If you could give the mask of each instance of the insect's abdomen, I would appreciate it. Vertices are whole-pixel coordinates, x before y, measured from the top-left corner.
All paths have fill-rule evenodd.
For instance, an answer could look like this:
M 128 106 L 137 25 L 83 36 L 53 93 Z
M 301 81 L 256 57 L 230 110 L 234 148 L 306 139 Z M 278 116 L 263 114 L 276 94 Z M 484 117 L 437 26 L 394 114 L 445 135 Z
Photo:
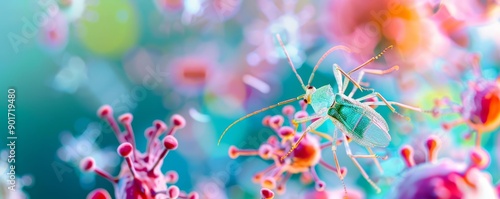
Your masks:
M 336 105 L 329 110 L 328 114 L 338 120 L 344 123 L 346 130 L 348 130 L 355 134 L 357 137 L 362 138 L 364 133 L 368 128 L 370 124 L 371 120 L 364 115 L 366 114 L 356 112 L 355 110 L 347 106 L 341 105 Z
M 329 110 L 328 114 L 340 123 L 343 126 L 338 128 L 344 129 L 346 134 L 359 144 L 366 147 L 383 147 L 388 145 L 390 141 L 390 137 L 387 133 L 387 130 L 385 122 L 378 121 L 371 118 L 367 111 L 361 107 L 354 106 L 350 104 L 335 103 Z

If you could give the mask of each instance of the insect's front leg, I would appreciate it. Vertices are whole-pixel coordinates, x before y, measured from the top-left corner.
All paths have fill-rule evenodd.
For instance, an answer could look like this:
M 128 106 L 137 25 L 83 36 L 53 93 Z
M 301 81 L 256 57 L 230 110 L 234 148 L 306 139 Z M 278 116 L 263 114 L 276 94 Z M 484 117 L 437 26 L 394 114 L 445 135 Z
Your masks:
M 321 114 L 314 114 L 314 115 L 301 118 L 294 119 L 292 120 L 292 124 L 295 126 L 296 125 L 310 121 L 316 119 L 323 117 L 325 117 Z
M 344 86 L 343 82 L 341 81 L 343 80 L 341 72 L 338 70 L 337 69 L 337 68 L 341 68 L 336 64 L 333 64 L 332 68 L 335 80 L 338 88 L 338 92 L 341 93 L 343 93 L 345 89 Z
M 339 142 L 335 140 L 335 139 L 331 137 L 326 133 L 317 131 L 318 130 L 312 129 L 311 128 L 310 133 L 312 133 L 322 138 L 329 140 L 331 143 L 329 144 L 335 144 L 339 143 Z
M 399 69 L 399 66 L 396 65 L 388 69 L 384 70 L 368 69 L 364 69 L 360 71 L 357 81 L 357 82 L 360 86 L 362 82 L 362 78 L 363 78 L 365 73 L 371 74 L 382 75 L 390 73 Z M 349 95 L 347 96 L 351 97 L 354 95 L 357 90 L 357 87 L 353 87 Z
M 356 166 L 361 173 L 362 175 L 369 184 L 376 189 L 377 193 L 380 193 L 381 190 L 380 189 L 370 178 L 366 172 L 358 162 L 356 158 L 378 158 L 378 156 L 373 154 L 371 155 L 353 155 L 349 146 L 348 139 L 344 132 L 342 135 L 344 140 L 344 144 L 346 151 L 347 154 Z
M 334 71 L 334 75 L 339 76 L 335 71 L 337 71 L 341 74 L 347 78 L 347 80 L 351 81 L 355 86 L 356 87 L 362 91 L 363 91 L 363 88 L 348 74 L 344 71 L 336 64 L 334 64 L 335 69 Z M 343 88 L 339 89 L 339 93 L 343 94 L 345 91 L 347 87 L 347 82 L 345 82 L 340 84 L 342 87 Z M 341 77 L 339 78 L 336 77 L 337 81 L 338 85 L 339 84 L 339 80 L 337 79 L 342 79 Z
M 308 132 L 312 130 L 312 129 L 316 129 L 320 126 L 327 120 L 328 120 L 328 116 L 323 116 L 308 126 L 301 136 L 297 141 L 287 153 L 285 156 L 281 157 L 282 161 L 284 159 L 295 150 L 298 146 L 298 145 L 306 135 L 307 133 Z
M 297 131 L 298 125 L 302 123 L 303 123 L 324 117 L 324 113 L 325 114 L 327 110 L 326 108 L 319 111 L 319 112 L 313 115 L 301 118 L 293 119 L 292 122 L 293 127 L 294 125 L 295 131 Z

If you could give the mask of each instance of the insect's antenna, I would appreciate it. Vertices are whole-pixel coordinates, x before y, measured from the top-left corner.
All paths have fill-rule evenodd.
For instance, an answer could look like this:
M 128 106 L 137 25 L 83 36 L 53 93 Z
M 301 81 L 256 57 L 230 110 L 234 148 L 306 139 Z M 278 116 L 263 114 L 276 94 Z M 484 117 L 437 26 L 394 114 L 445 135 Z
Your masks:
M 276 34 L 277 40 L 279 41 L 280 45 L 282 48 L 292 69 L 292 70 L 295 74 L 301 85 L 304 90 L 305 91 L 306 91 L 306 87 L 303 82 L 303 81 L 297 72 L 291 59 L 281 38 L 279 34 Z
M 357 67 L 347 73 L 348 74 L 350 74 L 362 68 L 368 64 L 378 59 L 387 51 L 393 48 L 393 45 L 391 45 L 387 47 L 381 52 L 377 55 L 373 57 Z
M 324 60 L 328 55 L 337 50 L 343 50 L 349 53 L 351 52 L 350 48 L 347 47 L 342 45 L 338 45 L 331 48 L 323 54 L 316 64 L 310 76 L 308 81 L 308 85 L 310 85 L 311 84 L 314 77 L 314 75 L 316 71 L 319 67 L 319 66 Z
M 223 137 L 230 128 L 239 122 L 244 120 L 245 119 L 257 114 L 273 108 L 296 101 L 302 99 L 303 95 L 301 95 L 301 96 L 283 101 L 279 102 L 278 103 L 259 110 L 255 111 L 240 118 L 229 125 L 224 131 L 220 137 L 217 145 L 220 145 L 220 143 Z

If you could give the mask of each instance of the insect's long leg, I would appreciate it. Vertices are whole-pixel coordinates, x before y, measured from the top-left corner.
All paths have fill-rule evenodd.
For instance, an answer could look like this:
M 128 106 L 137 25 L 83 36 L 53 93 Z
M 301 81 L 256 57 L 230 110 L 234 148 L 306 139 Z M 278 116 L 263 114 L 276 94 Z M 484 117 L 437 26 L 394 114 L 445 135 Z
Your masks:
M 306 135 L 311 129 L 315 129 L 322 125 L 328 118 L 328 116 L 325 116 L 317 120 L 308 126 L 301 136 L 297 141 L 287 153 L 285 156 L 281 157 L 281 160 L 283 160 L 298 147 L 298 145 Z
M 331 141 L 335 140 L 326 133 L 323 133 L 318 131 L 314 129 L 311 129 L 310 132 L 321 137 L 326 139 L 330 141 Z
M 398 106 L 402 108 L 404 108 L 419 112 L 423 112 L 425 111 L 421 109 L 421 108 L 408 105 L 397 102 L 391 102 L 393 101 L 389 102 L 390 104 Z
M 396 113 L 396 111 L 394 107 L 379 93 L 378 92 L 374 92 L 374 93 L 369 94 L 365 96 L 361 97 L 357 99 L 356 100 L 356 101 L 360 101 L 360 102 L 366 99 L 368 99 L 373 97 L 377 97 L 382 100 L 383 103 L 388 106 L 391 111 L 395 113 Z M 366 104 L 368 103 L 363 103 Z
M 459 119 L 454 120 L 450 122 L 443 123 L 442 126 L 445 130 L 449 130 L 459 125 L 464 124 L 465 124 L 465 120 L 463 118 L 459 118 Z
M 344 71 L 337 65 L 335 63 L 336 70 L 337 70 L 343 75 L 350 81 L 359 89 L 362 91 L 363 91 L 363 88 L 348 74 Z M 347 89 L 347 84 L 344 84 L 342 90 L 338 92 L 344 94 L 346 87 Z
M 343 83 L 342 79 L 343 81 L 342 75 L 339 70 L 336 69 L 340 67 L 336 64 L 333 64 L 332 67 L 333 72 L 336 84 L 337 84 L 338 90 L 339 93 L 343 93 L 344 88 Z
M 385 159 L 385 157 L 381 157 L 375 154 L 370 154 L 368 155 L 352 155 L 352 157 L 357 158 L 364 158 L 371 159 L 378 158 Z
M 440 107 L 444 105 L 448 106 L 448 108 L 450 108 L 452 112 L 459 112 L 461 108 L 461 106 L 451 101 L 448 97 L 444 97 L 444 98 L 439 99 L 434 103 L 436 103 L 435 108 L 436 108 Z
M 295 132 L 297 132 L 298 126 L 299 124 L 307 122 L 313 120 L 323 117 L 323 115 L 326 111 L 328 109 L 322 109 L 317 113 L 311 116 L 309 116 L 301 118 L 293 119 L 292 122 L 291 122 L 294 127 Z M 327 137 L 326 139 L 328 139 Z
M 370 179 L 368 175 L 358 162 L 355 157 L 352 153 L 346 136 L 343 132 L 342 135 L 344 140 L 344 144 L 346 151 L 347 155 L 348 155 L 359 170 L 364 178 L 367 180 L 370 185 L 376 189 L 377 193 L 380 193 L 381 191 L 379 187 Z
M 385 102 L 363 102 L 363 104 L 368 105 L 394 105 L 411 110 L 419 112 L 425 112 L 427 111 L 423 110 L 420 108 L 408 105 L 397 102 L 391 101 L 387 101 L 387 103 Z
M 337 154 L 336 153 L 336 144 L 332 144 L 332 152 L 334 159 L 337 171 L 337 173 L 343 185 L 344 189 L 345 195 L 347 195 L 347 192 L 346 187 L 344 181 L 343 182 L 344 177 L 341 172 Z M 333 138 L 336 139 L 337 139 L 337 133 L 338 129 L 335 129 L 334 132 Z
M 361 84 L 362 78 L 363 78 L 365 73 L 380 75 L 382 75 L 390 73 L 399 69 L 399 66 L 396 65 L 388 69 L 384 70 L 366 69 L 361 70 L 360 72 L 357 80 L 358 84 Z M 348 97 L 352 97 L 355 93 L 357 89 L 357 87 L 353 87 L 352 90 L 348 96 Z
M 303 123 L 316 119 L 323 117 L 324 117 L 323 114 L 324 113 L 326 109 L 324 109 L 319 112 L 313 115 L 301 118 L 294 119 L 292 120 L 292 124 L 295 125 L 302 123 Z
M 342 78 L 340 78 L 340 75 L 336 72 L 338 71 L 354 84 L 357 88 L 363 91 L 362 87 L 358 84 L 360 83 L 355 81 L 354 80 L 350 75 L 352 73 L 358 70 L 377 59 L 381 57 L 388 49 L 392 48 L 392 45 L 383 50 L 383 51 L 376 56 L 372 57 L 371 59 L 358 66 L 352 70 L 347 73 L 340 68 L 337 64 L 334 64 L 334 76 L 336 80 L 337 84 L 339 88 L 339 93 L 344 93 L 346 88 L 347 88 L 347 80 L 342 83 Z M 309 83 L 310 82 L 312 77 L 314 77 L 312 73 Z M 369 71 L 372 69 L 366 69 Z M 378 73 L 375 71 L 371 71 L 376 73 Z
M 347 73 L 348 74 L 350 74 L 360 69 L 370 63 L 380 58 L 385 52 L 393 47 L 391 44 L 390 46 L 386 47 L 382 52 L 368 60 L 362 64 L 352 70 Z
M 373 158 L 373 160 L 375 163 L 380 172 L 383 173 L 383 170 L 380 164 L 380 163 L 377 158 Z M 366 147 L 368 152 L 372 155 L 374 155 L 374 154 L 371 148 L 370 147 Z
M 336 152 L 336 148 L 337 148 L 336 144 L 332 144 L 332 151 L 335 163 L 337 169 L 337 173 L 338 173 L 340 178 L 343 179 L 343 176 L 340 176 L 340 168 L 339 168 L 340 166 Z M 336 139 L 337 137 L 337 129 L 335 129 L 334 132 L 333 138 Z

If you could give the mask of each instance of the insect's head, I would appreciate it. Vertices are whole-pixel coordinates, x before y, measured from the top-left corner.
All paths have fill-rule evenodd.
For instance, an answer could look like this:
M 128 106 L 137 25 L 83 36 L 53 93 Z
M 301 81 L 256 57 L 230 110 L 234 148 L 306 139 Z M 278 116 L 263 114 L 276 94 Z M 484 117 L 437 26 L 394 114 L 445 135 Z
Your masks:
M 307 86 L 305 92 L 306 92 L 304 96 L 303 95 L 303 99 L 306 104 L 310 104 L 311 102 L 311 98 L 312 94 L 316 91 L 316 88 L 312 86 Z

